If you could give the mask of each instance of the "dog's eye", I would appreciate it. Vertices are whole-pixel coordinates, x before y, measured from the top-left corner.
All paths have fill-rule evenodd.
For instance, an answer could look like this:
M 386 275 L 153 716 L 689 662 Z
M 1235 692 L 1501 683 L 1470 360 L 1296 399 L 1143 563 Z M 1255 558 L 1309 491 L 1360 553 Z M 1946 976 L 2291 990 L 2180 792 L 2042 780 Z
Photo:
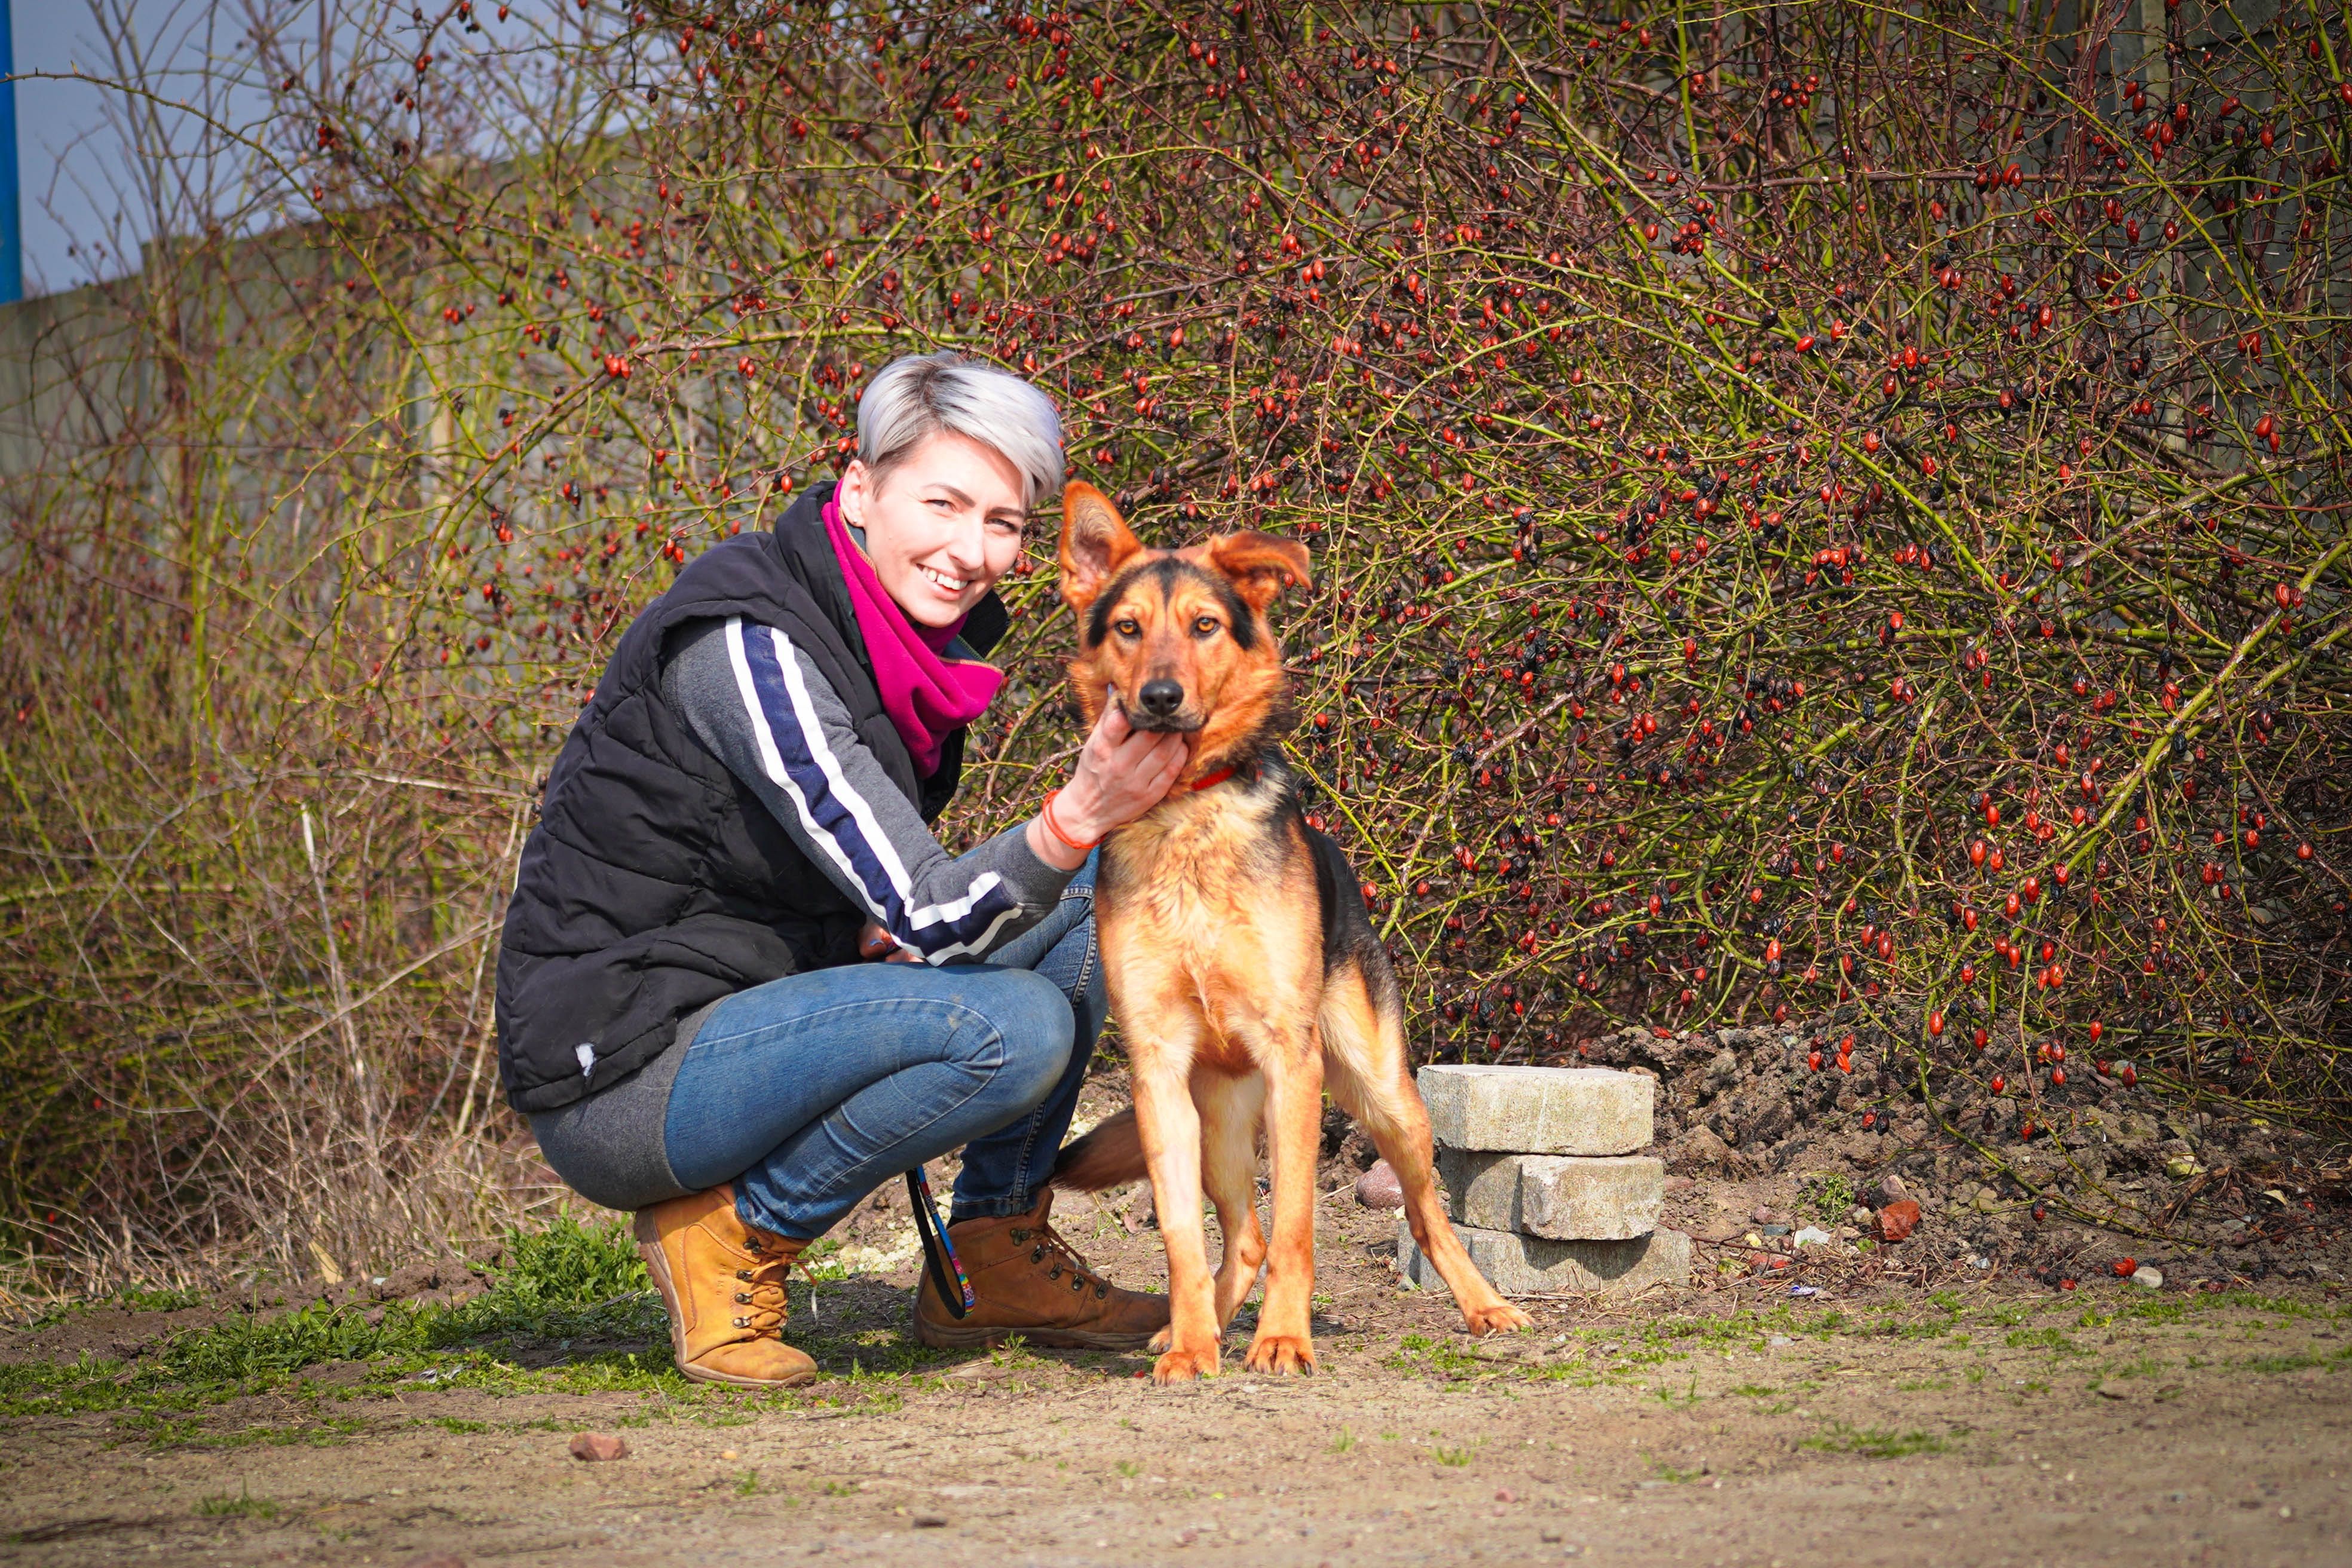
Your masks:
M 1213 636 L 1220 629 L 1221 623 L 1213 616 L 1203 616 L 1197 618 L 1193 625 L 1194 634 L 1198 637 L 1205 637 Z
M 1130 616 L 1114 623 L 1113 630 L 1122 637 L 1134 637 L 1139 636 L 1140 630 L 1139 623 Z

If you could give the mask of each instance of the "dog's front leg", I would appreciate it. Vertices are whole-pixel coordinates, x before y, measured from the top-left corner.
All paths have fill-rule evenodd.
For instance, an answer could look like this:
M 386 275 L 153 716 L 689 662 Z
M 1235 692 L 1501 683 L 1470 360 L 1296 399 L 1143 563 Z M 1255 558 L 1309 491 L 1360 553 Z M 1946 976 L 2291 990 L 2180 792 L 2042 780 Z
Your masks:
M 1320 1143 L 1322 1056 L 1311 1025 L 1270 1030 L 1264 1064 L 1267 1088 L 1266 1136 L 1271 1163 L 1273 1212 L 1265 1289 L 1259 1326 L 1244 1363 L 1252 1372 L 1312 1373 L 1315 1363 L 1311 1335 L 1317 1162 Z
M 1189 1089 L 1190 1043 L 1136 1038 L 1131 1045 L 1132 1083 L 1139 1131 L 1153 1188 L 1155 1207 L 1169 1265 L 1171 1322 L 1152 1347 L 1162 1351 L 1152 1371 L 1155 1383 L 1166 1384 L 1214 1375 L 1219 1368 L 1219 1329 L 1202 1221 L 1200 1118 Z

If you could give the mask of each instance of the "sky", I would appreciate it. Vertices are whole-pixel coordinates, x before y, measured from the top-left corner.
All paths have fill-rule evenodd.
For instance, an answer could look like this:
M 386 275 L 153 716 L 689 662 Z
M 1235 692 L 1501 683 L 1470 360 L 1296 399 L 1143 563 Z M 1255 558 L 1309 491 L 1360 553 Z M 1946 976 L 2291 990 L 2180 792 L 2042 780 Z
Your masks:
M 26 73 L 79 73 L 116 81 L 144 74 L 163 100 L 206 103 L 219 124 L 248 134 L 265 127 L 268 96 L 252 82 L 250 32 L 257 16 L 285 29 L 289 48 L 305 68 L 313 67 L 320 0 L 0 0 L 11 12 L 15 62 L 26 294 L 52 293 L 137 269 L 141 244 L 152 237 L 157 193 L 139 186 L 140 161 L 129 155 L 140 136 L 186 153 L 198 145 L 199 122 L 182 111 L 90 81 L 22 79 Z M 499 31 L 509 41 L 523 41 L 538 21 L 572 16 L 560 0 L 511 0 L 515 21 Z M 389 0 L 328 0 L 333 11 L 380 12 L 396 30 L 405 25 L 408 5 Z M 190 178 L 219 189 L 235 184 L 238 168 L 227 160 L 209 167 L 184 166 Z
M 19 79 L 16 84 L 25 285 L 27 295 L 58 291 L 135 268 L 139 243 L 149 237 L 152 205 L 130 182 L 134 163 L 127 154 L 133 101 L 94 83 Z M 108 13 L 129 22 L 125 33 L 174 97 L 193 97 L 201 89 L 205 62 L 230 50 L 243 29 L 245 5 L 237 0 L 99 0 Z M 122 74 L 89 0 L 0 0 L 10 5 L 16 68 L 21 73 L 80 71 L 110 79 Z M 150 125 L 186 145 L 187 126 L 175 115 L 159 111 Z M 229 93 L 226 107 L 252 114 L 261 100 L 258 93 Z M 287 0 L 255 0 L 255 4 L 284 5 Z

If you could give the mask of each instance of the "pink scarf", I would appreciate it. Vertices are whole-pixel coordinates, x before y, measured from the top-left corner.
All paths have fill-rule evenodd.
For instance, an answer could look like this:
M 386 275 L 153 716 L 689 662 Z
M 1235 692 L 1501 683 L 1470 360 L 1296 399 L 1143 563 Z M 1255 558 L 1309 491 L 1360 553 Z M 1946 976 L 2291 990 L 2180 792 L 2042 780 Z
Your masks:
M 914 624 L 882 586 L 868 558 L 854 541 L 834 499 L 826 500 L 821 514 L 847 585 L 884 709 L 908 751 L 919 778 L 936 773 L 946 737 L 983 713 L 1003 684 L 1003 672 L 985 663 L 943 657 L 945 648 L 961 628 L 964 619 L 938 629 Z

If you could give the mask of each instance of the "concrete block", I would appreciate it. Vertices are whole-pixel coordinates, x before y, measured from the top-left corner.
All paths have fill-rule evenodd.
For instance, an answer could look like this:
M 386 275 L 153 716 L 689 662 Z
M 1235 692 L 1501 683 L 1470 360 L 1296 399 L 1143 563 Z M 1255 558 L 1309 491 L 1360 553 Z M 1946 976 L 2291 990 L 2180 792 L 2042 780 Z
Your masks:
M 1491 1230 L 1519 1232 L 1557 1240 L 1622 1240 L 1647 1235 L 1657 1227 L 1664 1194 L 1664 1161 L 1648 1155 L 1580 1156 L 1507 1154 L 1440 1148 L 1437 1162 L 1451 1215 L 1455 1221 Z
M 1692 1252 L 1690 1237 L 1674 1229 L 1658 1229 L 1644 1237 L 1618 1241 L 1560 1241 L 1458 1224 L 1454 1230 L 1486 1279 L 1503 1295 L 1602 1292 L 1626 1295 L 1657 1285 L 1685 1285 L 1689 1279 Z M 1398 1257 L 1406 1281 L 1424 1289 L 1443 1289 L 1444 1281 L 1419 1251 L 1404 1221 L 1399 1220 Z
M 1597 1156 L 1631 1153 L 1652 1142 L 1656 1080 L 1644 1075 L 1603 1068 L 1434 1064 L 1420 1068 L 1417 1086 L 1428 1110 L 1436 1143 L 1454 1149 L 1528 1153 Z

